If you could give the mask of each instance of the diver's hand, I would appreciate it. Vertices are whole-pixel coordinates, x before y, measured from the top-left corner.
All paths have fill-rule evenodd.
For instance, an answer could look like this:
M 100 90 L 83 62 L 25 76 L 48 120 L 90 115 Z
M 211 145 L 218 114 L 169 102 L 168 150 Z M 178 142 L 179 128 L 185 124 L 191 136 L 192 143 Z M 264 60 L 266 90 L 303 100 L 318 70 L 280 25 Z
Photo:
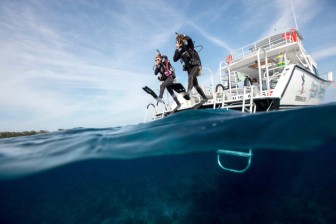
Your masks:
M 177 41 L 176 42 L 176 49 L 180 49 L 182 45 L 183 44 Z

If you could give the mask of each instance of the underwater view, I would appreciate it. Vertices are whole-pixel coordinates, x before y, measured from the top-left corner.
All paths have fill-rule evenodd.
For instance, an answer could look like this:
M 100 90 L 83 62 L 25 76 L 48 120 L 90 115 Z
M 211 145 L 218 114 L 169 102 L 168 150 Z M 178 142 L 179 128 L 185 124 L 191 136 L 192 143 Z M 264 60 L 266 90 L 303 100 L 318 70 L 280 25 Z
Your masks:
M 226 110 L 203 110 L 179 112 L 164 119 L 142 124 L 101 129 L 89 128 L 79 128 L 44 134 L 22 137 L 0 139 L 0 223 L 161 223 L 315 223 L 336 223 L 336 197 L 334 193 L 336 188 L 336 128 L 335 124 L 336 104 L 326 104 L 297 110 L 250 114 Z M 253 154 L 250 168 L 243 173 L 236 173 L 223 170 L 217 164 L 217 149 L 222 149 L 245 152 L 251 148 Z M 221 155 L 221 163 L 229 167 L 244 167 L 247 159 Z

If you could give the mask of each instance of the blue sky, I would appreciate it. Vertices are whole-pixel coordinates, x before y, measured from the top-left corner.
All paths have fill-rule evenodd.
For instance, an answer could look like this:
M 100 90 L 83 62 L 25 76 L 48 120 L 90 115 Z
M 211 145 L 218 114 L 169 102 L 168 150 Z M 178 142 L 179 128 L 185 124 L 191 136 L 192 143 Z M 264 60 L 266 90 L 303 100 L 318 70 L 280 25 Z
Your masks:
M 59 128 L 90 127 L 94 128 L 120 126 L 139 123 L 143 121 L 146 105 L 152 101 L 151 97 L 142 91 L 141 87 L 146 85 L 158 90 L 159 84 L 152 71 L 156 49 L 172 58 L 175 48 L 175 31 L 191 36 L 197 45 L 202 45 L 203 49 L 200 53 L 204 67 L 211 69 L 215 76 L 220 61 L 224 60 L 228 52 L 251 43 L 277 31 L 295 26 L 290 0 L 228 0 L 224 1 L 188 0 L 181 1 L 147 0 L 138 1 L 110 0 L 59 0 L 55 1 L 43 0 L 0 0 L 0 7 L 0 131 L 48 130 L 53 131 Z M 331 71 L 336 74 L 336 0 L 293 0 L 299 31 L 304 37 L 304 46 L 307 51 L 318 63 L 320 73 Z M 185 73 L 181 71 L 181 64 L 173 62 L 179 82 L 186 85 L 187 81 Z

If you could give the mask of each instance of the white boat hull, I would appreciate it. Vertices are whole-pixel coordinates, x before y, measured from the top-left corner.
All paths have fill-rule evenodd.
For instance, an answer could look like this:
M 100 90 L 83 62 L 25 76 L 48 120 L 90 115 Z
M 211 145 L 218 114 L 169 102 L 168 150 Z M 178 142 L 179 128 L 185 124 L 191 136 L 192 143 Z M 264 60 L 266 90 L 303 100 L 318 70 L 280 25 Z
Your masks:
M 322 103 L 325 97 L 326 90 L 329 86 L 330 82 L 322 79 L 302 68 L 298 66 L 295 66 L 290 69 L 285 70 L 276 87 L 273 91 L 271 90 L 272 96 L 280 98 L 280 108 L 284 109 L 286 108 L 306 106 L 318 105 Z

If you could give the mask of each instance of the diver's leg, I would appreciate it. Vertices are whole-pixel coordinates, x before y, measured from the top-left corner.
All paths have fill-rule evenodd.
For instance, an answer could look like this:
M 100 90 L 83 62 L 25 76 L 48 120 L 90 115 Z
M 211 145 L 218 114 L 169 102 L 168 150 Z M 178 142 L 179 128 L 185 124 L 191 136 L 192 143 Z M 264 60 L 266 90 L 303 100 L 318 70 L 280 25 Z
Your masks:
M 177 105 L 181 105 L 181 104 L 178 100 L 177 96 L 175 95 L 173 90 L 171 86 L 168 86 L 167 89 L 170 94 L 176 103 Z
M 174 93 L 172 86 L 174 83 L 174 78 L 175 77 L 172 76 L 168 77 L 169 81 L 168 84 L 170 84 L 166 87 L 168 91 L 174 100 L 176 102 L 177 106 L 174 110 L 178 110 L 176 109 L 180 108 L 181 104 L 178 100 L 177 96 Z
M 165 102 L 162 100 L 164 91 L 166 87 L 165 83 L 166 83 L 167 80 L 165 80 L 160 86 L 160 92 L 158 98 L 156 98 L 157 101 L 163 103 Z
M 202 97 L 203 99 L 207 101 L 208 100 L 202 89 L 202 88 L 197 85 L 195 85 L 195 87 L 197 91 Z
M 165 88 L 173 84 L 174 78 L 171 76 L 169 76 L 160 86 L 160 92 L 159 97 L 162 98 L 163 96 L 163 95 Z
M 166 87 L 166 84 L 167 80 L 166 80 L 160 85 L 160 89 L 159 98 L 163 99 L 161 98 L 163 98 L 164 91 Z
M 193 83 L 192 83 L 195 88 L 199 94 L 200 94 L 203 99 L 204 103 L 205 102 L 208 100 L 202 89 L 199 85 L 198 83 L 197 76 L 200 70 L 198 66 L 195 66 L 192 70 L 191 73 L 193 76 Z M 193 70 L 195 68 L 197 69 Z M 189 92 L 189 87 L 188 90 Z
M 165 88 L 166 88 L 171 85 L 173 84 L 174 79 L 171 75 L 170 77 L 166 77 L 168 78 L 160 85 L 160 93 L 158 98 L 157 99 L 158 102 L 163 102 L 162 97 L 163 99 L 163 95 Z
M 194 86 L 195 80 L 196 78 L 196 82 L 197 84 L 197 80 L 196 75 L 197 75 L 199 71 L 199 67 L 198 66 L 194 66 L 190 71 L 188 75 L 188 88 L 187 92 L 189 95 L 191 91 Z
M 167 89 L 170 94 L 176 103 L 176 107 L 174 108 L 173 112 L 176 112 L 181 106 L 181 104 L 178 99 L 176 95 L 175 95 L 173 90 L 171 86 L 168 86 Z

